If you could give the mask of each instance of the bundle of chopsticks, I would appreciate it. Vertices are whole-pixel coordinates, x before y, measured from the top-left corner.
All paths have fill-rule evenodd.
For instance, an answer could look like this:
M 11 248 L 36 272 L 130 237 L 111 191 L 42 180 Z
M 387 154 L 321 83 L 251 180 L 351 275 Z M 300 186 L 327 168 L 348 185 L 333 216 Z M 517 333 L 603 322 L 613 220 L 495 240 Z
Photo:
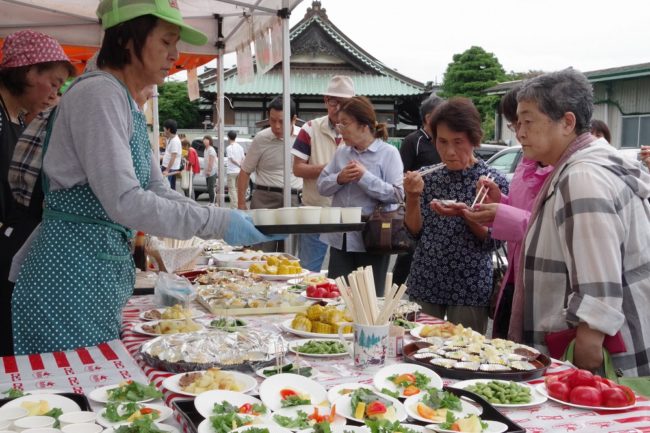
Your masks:
M 474 206 L 478 204 L 482 204 L 485 199 L 486 198 L 489 191 L 488 188 L 483 185 L 482 185 L 477 194 L 470 208 L 470 209 L 474 208 Z M 486 177 L 487 180 L 493 180 L 493 176 L 489 173 Z
M 355 271 L 348 275 L 348 284 L 343 277 L 339 277 L 335 280 L 344 301 L 353 318 L 353 322 L 365 325 L 384 325 L 388 323 L 399 303 L 407 288 L 404 284 L 399 287 L 392 283 L 392 273 L 387 273 L 385 288 L 385 299 L 381 309 L 379 311 L 372 269 L 369 265 L 365 269 L 360 267 Z
M 444 168 L 447 167 L 445 163 L 442 162 L 437 164 L 429 166 L 425 166 L 416 171 L 418 173 L 422 176 L 425 176 L 429 174 Z

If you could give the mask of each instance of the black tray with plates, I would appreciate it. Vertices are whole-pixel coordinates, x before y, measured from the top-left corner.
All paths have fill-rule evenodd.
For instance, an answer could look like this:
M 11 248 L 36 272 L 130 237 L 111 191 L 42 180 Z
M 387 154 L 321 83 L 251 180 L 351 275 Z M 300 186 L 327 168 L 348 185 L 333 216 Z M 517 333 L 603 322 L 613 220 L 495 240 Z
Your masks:
M 476 371 L 448 368 L 432 364 L 426 359 L 418 359 L 412 355 L 417 352 L 417 350 L 431 345 L 431 343 L 421 341 L 417 341 L 403 346 L 403 353 L 405 362 L 421 365 L 431 369 L 441 376 L 447 378 L 462 380 L 480 379 L 508 380 L 517 382 L 532 380 L 543 376 L 546 370 L 551 364 L 551 359 L 545 354 L 539 353 L 535 359 L 528 361 L 537 367 L 535 369 L 524 371 Z
M 187 428 L 183 430 L 187 433 L 197 433 L 199 424 L 205 419 L 197 410 L 194 404 L 194 399 L 176 399 L 172 401 L 172 405 L 176 412 L 180 414 L 183 422 Z
M 276 225 L 257 225 L 256 228 L 265 235 L 286 234 L 299 234 L 322 233 L 351 232 L 362 231 L 365 223 L 359 223 L 322 224 L 298 224 Z
M 81 411 L 92 411 L 88 398 L 83 394 L 72 393 L 64 392 L 56 393 L 56 394 L 74 401 L 80 408 Z M 0 408 L 6 404 L 15 399 L 9 398 L 0 399 Z M 35 400 L 38 400 L 38 391 L 34 391 L 33 397 L 34 395 Z M 30 394 L 30 391 L 25 391 L 25 395 Z

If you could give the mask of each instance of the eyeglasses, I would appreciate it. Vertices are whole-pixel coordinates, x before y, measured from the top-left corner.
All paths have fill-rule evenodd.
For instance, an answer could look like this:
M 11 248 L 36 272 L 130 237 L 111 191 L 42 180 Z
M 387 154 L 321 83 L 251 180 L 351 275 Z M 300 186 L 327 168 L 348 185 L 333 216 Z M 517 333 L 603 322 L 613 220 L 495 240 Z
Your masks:
M 326 103 L 328 106 L 335 107 L 341 105 L 342 101 L 332 97 L 328 97 L 326 101 Z
M 340 130 L 342 130 L 353 124 L 355 122 L 351 122 L 346 124 L 341 123 L 337 123 L 335 126 Z
M 517 132 L 518 127 L 517 124 L 509 123 L 508 122 L 507 127 L 508 129 L 513 132 Z

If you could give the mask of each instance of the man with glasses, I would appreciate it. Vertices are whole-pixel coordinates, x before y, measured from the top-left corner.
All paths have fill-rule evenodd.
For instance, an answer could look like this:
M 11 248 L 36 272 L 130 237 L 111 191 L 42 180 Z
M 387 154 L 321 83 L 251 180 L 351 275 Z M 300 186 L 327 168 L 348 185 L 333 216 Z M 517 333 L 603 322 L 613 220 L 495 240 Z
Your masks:
M 320 195 L 317 190 L 316 182 L 322 170 L 331 160 L 337 148 L 342 142 L 341 135 L 336 126 L 338 119 L 338 113 L 340 105 L 355 95 L 353 80 L 349 76 L 337 75 L 332 77 L 324 96 L 324 100 L 327 110 L 327 115 L 312 120 L 304 124 L 295 141 L 291 152 L 294 156 L 293 161 L 293 174 L 304 179 L 302 201 L 304 205 L 327 207 L 331 206 L 331 199 Z M 314 272 L 319 272 L 327 250 L 327 245 L 319 240 L 319 234 L 306 234 L 299 237 L 299 255 L 302 267 Z

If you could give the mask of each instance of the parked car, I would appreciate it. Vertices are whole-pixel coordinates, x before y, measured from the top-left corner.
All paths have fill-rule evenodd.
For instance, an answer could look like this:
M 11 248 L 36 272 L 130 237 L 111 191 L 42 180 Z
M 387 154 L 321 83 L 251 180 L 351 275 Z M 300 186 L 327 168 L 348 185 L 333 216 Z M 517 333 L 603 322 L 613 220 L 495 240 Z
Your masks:
M 503 150 L 508 148 L 508 146 L 496 144 L 488 144 L 484 143 L 474 150 L 475 155 L 485 161 L 489 159 L 494 155 Z
M 514 146 L 512 147 L 506 147 L 487 160 L 487 164 L 495 168 L 504 174 L 507 180 L 511 181 L 517 166 L 523 155 L 521 146 Z

